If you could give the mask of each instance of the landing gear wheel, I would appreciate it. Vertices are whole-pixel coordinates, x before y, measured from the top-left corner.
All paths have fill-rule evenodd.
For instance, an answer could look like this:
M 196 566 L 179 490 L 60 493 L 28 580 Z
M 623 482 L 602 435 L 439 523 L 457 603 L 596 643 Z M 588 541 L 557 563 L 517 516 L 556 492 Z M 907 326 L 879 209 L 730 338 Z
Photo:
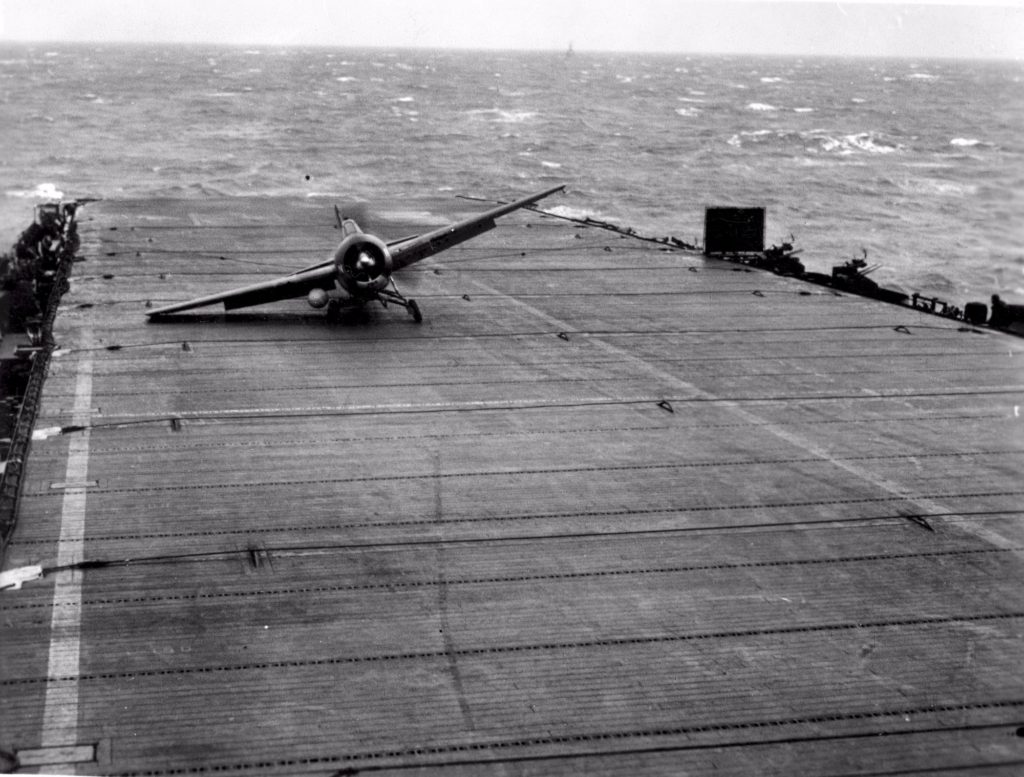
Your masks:
M 328 303 L 327 307 L 326 316 L 327 320 L 331 322 L 335 322 L 339 320 L 341 312 L 341 305 L 339 301 L 332 298 Z
M 413 318 L 416 323 L 422 322 L 422 315 L 418 305 L 415 300 L 410 299 L 408 302 L 408 309 Z

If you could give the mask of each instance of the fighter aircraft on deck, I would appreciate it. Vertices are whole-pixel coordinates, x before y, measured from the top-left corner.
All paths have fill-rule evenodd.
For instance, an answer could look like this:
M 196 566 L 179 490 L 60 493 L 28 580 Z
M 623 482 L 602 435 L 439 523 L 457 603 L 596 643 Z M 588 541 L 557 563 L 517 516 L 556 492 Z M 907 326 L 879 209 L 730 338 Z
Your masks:
M 230 310 L 304 296 L 313 308 L 328 307 L 328 312 L 336 312 L 343 306 L 360 306 L 377 299 L 385 306 L 390 302 L 405 307 L 417 323 L 423 320 L 417 302 L 400 294 L 391 275 L 410 265 L 494 228 L 496 218 L 530 205 L 564 188 L 560 185 L 488 211 L 455 224 L 387 243 L 373 235 L 363 232 L 355 220 L 337 215 L 343 238 L 330 260 L 279 278 L 155 309 L 146 314 L 152 318 L 222 302 L 226 310 Z

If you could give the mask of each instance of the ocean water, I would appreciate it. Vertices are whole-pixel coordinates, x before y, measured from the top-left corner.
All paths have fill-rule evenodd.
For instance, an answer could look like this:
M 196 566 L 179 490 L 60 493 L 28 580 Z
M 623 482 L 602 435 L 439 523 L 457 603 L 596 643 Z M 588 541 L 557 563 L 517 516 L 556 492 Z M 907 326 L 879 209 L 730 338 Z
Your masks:
M 384 199 L 451 194 L 506 198 L 564 181 L 570 191 L 545 203 L 559 213 L 609 220 L 645 233 L 700 240 L 705 205 L 766 206 L 768 243 L 794 236 L 808 270 L 827 272 L 831 265 L 866 251 L 880 283 L 961 303 L 995 294 L 1024 302 L 1024 63 L 716 56 L 539 53 L 202 46 L 0 45 L 0 245 L 8 246 L 31 217 L 31 205 L 46 198 L 259 195 Z

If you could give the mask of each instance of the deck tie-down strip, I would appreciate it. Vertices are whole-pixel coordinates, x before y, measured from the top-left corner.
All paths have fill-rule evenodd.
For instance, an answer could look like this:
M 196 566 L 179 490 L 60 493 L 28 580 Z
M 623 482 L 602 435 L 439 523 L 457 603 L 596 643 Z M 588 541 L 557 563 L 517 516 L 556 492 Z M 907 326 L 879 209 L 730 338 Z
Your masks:
M 777 396 L 681 396 L 651 395 L 610 398 L 606 396 L 585 396 L 567 397 L 554 401 L 539 399 L 503 399 L 424 403 L 420 402 L 355 405 L 318 405 L 304 406 L 231 408 L 204 410 L 189 410 L 171 415 L 163 414 L 124 412 L 109 413 L 98 407 L 91 412 L 97 417 L 105 420 L 102 424 L 92 423 L 93 428 L 124 423 L 166 423 L 170 417 L 186 420 L 192 418 L 237 418 L 306 415 L 383 415 L 409 413 L 446 413 L 494 410 L 531 410 L 600 406 L 657 405 L 661 402 L 715 404 L 737 409 L 742 405 L 752 405 L 797 402 L 870 401 L 994 395 L 1011 395 L 1024 393 L 1024 386 L 997 386 L 967 390 L 883 392 L 849 394 L 801 394 Z M 47 414 L 47 418 L 58 418 L 64 414 L 59 410 Z M 767 426 L 762 418 L 756 425 Z
M 432 660 L 448 661 L 452 655 L 462 658 L 487 656 L 642 646 L 718 640 L 852 631 L 862 629 L 877 629 L 940 626 L 962 623 L 976 623 L 1014 620 L 1024 618 L 1024 611 L 925 618 L 892 619 L 882 621 L 823 624 L 682 634 L 668 634 L 607 639 L 462 648 L 451 651 L 441 650 L 284 660 L 225 665 L 205 665 L 122 671 L 86 673 L 70 676 L 29 677 L 0 680 L 0 687 L 45 685 L 52 686 L 68 682 L 132 680 L 145 677 L 221 674 L 248 671 L 262 671 L 278 669 L 302 669 L 312 667 Z
M 339 770 L 335 774 L 356 774 L 364 770 L 457 766 L 460 762 L 419 760 L 408 763 L 380 763 L 400 759 L 421 759 L 425 757 L 480 753 L 491 754 L 486 760 L 463 762 L 482 765 L 524 760 L 509 751 L 523 748 L 619 742 L 665 737 L 689 737 L 694 735 L 777 729 L 789 726 L 813 726 L 860 721 L 900 720 L 902 728 L 833 734 L 821 733 L 810 736 L 784 739 L 784 743 L 826 741 L 856 738 L 906 735 L 1012 727 L 1017 721 L 975 725 L 959 724 L 921 728 L 906 727 L 907 722 L 919 716 L 1015 709 L 1024 706 L 1024 700 L 996 700 L 988 702 L 967 702 L 956 704 L 939 704 L 923 707 L 835 713 L 789 718 L 723 722 L 640 729 L 553 734 L 513 739 L 447 743 L 316 756 L 304 756 L 266 760 L 109 772 L 117 777 L 153 777 L 235 771 L 251 772 L 256 770 L 337 764 L 360 764 L 356 767 Z M 626 752 L 678 751 L 778 743 L 767 738 L 753 741 L 700 743 L 688 741 L 675 747 L 645 745 Z M 560 751 L 526 757 L 532 760 L 544 760 L 552 758 L 575 758 L 607 755 L 604 751 Z
M 467 586 L 523 583 L 545 581 L 568 581 L 653 575 L 677 575 L 686 573 L 748 569 L 775 569 L 931 559 L 946 557 L 987 556 L 1024 551 L 1024 547 L 1010 548 L 985 547 L 910 553 L 876 554 L 831 558 L 819 558 L 637 567 L 510 575 L 492 575 L 446 578 L 444 586 Z M 107 596 L 85 599 L 79 605 L 83 607 L 165 602 L 215 600 L 283 596 L 332 594 L 359 591 L 385 591 L 393 593 L 402 590 L 436 587 L 440 584 L 435 576 L 427 579 L 409 579 L 380 582 L 359 582 L 324 585 L 307 584 L 275 588 L 252 588 L 241 590 L 188 592 L 183 594 L 164 594 L 144 596 Z M 0 607 L 0 614 L 41 609 L 50 605 L 43 602 L 31 601 Z M 126 566 L 146 559 L 127 559 L 120 563 Z M 281 553 L 282 549 L 270 548 L 261 551 Z M 43 569 L 37 566 L 38 574 L 33 580 L 43 575 Z
M 555 436 L 602 434 L 616 432 L 663 432 L 671 430 L 701 430 L 731 428 L 756 429 L 756 425 L 745 423 L 677 423 L 653 422 L 640 426 L 592 426 L 490 431 L 456 429 L 442 433 L 426 432 L 413 432 L 402 434 L 367 433 L 362 435 L 282 437 L 242 440 L 217 438 L 193 439 L 172 443 L 128 444 L 112 446 L 91 445 L 91 455 L 194 450 L 210 450 L 296 446 L 305 447 L 340 443 L 389 442 L 405 440 L 441 440 L 471 438 Z M 963 413 L 949 415 L 891 416 L 876 418 L 803 419 L 774 422 L 780 426 L 856 425 L 904 423 L 909 424 L 956 420 L 987 421 L 1005 421 L 1007 414 L 999 412 Z M 51 427 L 48 437 L 71 434 L 82 431 L 82 426 Z M 34 453 L 36 460 L 46 459 L 42 452 Z M 963 453 L 978 454 L 977 450 Z M 167 421 L 166 417 L 153 422 Z

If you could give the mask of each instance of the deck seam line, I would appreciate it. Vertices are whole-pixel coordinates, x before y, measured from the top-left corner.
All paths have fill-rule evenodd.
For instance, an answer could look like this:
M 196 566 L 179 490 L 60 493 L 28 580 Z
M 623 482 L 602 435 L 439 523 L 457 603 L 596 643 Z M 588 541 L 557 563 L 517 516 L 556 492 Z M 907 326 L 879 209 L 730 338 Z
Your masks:
M 655 426 L 586 427 L 490 432 L 468 431 L 443 433 L 384 435 L 379 434 L 341 437 L 323 437 L 277 438 L 272 441 L 259 440 L 225 441 L 219 437 L 185 443 L 91 448 L 91 455 L 138 452 L 168 452 L 211 449 L 292 446 L 307 447 L 312 444 L 323 444 L 343 442 L 386 442 L 402 440 L 531 436 L 599 433 L 629 431 L 669 431 L 670 427 L 659 425 Z M 892 423 L 892 418 L 874 419 L 863 418 L 859 419 L 830 419 L 777 422 L 781 425 L 806 425 Z M 968 414 L 894 419 L 902 422 L 914 423 L 922 421 L 973 419 L 982 420 L 1005 419 L 1005 414 Z M 690 429 L 751 428 L 747 423 L 681 425 L 676 428 Z M 37 453 L 35 461 L 47 461 L 48 457 Z M 62 428 L 62 434 L 73 433 Z
M 388 343 L 421 346 L 424 341 L 466 342 L 479 340 L 545 338 L 564 332 L 583 338 L 616 337 L 659 337 L 670 336 L 706 338 L 715 335 L 762 335 L 766 333 L 836 331 L 840 333 L 851 331 L 876 333 L 892 329 L 891 323 L 865 326 L 837 326 L 811 329 L 803 328 L 720 329 L 716 330 L 683 329 L 663 330 L 581 330 L 562 322 L 563 329 L 482 332 L 474 334 L 444 334 L 394 335 L 386 338 Z M 211 338 L 199 340 L 199 344 L 207 348 L 222 346 L 234 350 L 248 346 L 261 348 L 270 343 L 286 342 L 295 346 L 366 345 L 365 341 L 349 338 L 325 337 L 281 338 Z M 88 349 L 100 353 L 177 347 L 180 341 L 145 341 L 97 346 Z M 869 343 L 877 349 L 881 343 L 877 337 L 838 337 L 834 339 L 818 337 L 817 343 Z M 951 333 L 955 337 L 923 339 L 916 344 L 925 346 L 936 341 L 958 341 L 958 332 L 944 327 L 933 327 L 934 331 Z M 190 316 L 198 321 L 224 317 L 225 313 L 208 313 Z M 976 355 L 976 351 L 966 347 L 950 353 L 962 355 Z M 904 344 L 906 335 L 899 335 L 884 344 Z M 320 320 L 314 313 L 300 315 L 299 320 Z M 760 345 L 790 342 L 787 340 L 759 340 Z M 895 358 L 903 356 L 905 352 L 896 351 L 880 355 Z M 81 352 L 83 347 L 61 351 L 65 354 Z M 233 318 L 243 320 L 245 315 L 236 313 Z M 264 315 L 261 320 L 270 320 L 272 316 Z M 858 356 L 869 357 L 874 354 L 866 353 Z M 1005 349 L 990 353 L 1006 353 Z M 801 358 L 819 358 L 813 355 Z M 735 360 L 734 356 L 723 360 Z
M 803 402 L 903 400 L 963 396 L 1017 394 L 1024 391 L 1024 387 L 981 389 L 969 392 L 919 392 L 882 394 L 756 396 L 752 397 L 720 397 L 693 387 L 700 395 L 690 396 L 653 395 L 624 397 L 590 397 L 576 396 L 557 402 L 545 402 L 532 399 L 518 400 L 474 400 L 459 402 L 410 403 L 277 407 L 231 408 L 216 410 L 191 410 L 173 414 L 133 413 L 105 413 L 96 408 L 95 415 L 107 421 L 103 423 L 85 422 L 93 428 L 166 422 L 170 416 L 183 420 L 206 419 L 266 419 L 317 416 L 352 416 L 462 413 L 499 410 L 513 411 L 641 405 L 666 401 L 682 404 L 687 402 L 717 404 L 748 418 L 749 425 L 775 429 L 775 425 L 752 413 L 742 411 L 741 403 L 750 405 Z M 58 407 L 57 411 L 46 414 L 44 419 L 59 419 L 67 414 Z M 797 445 L 805 450 L 812 451 L 804 445 Z M 683 382 L 678 377 L 673 382 Z
M 448 381 L 356 384 L 333 383 L 318 385 L 311 384 L 247 387 L 244 393 L 253 394 L 287 391 L 344 391 L 362 389 L 379 389 L 466 386 L 463 380 Z M 530 379 L 491 379 L 475 381 L 473 385 L 525 386 L 576 383 L 618 383 L 636 381 L 636 377 L 631 375 L 611 376 L 592 375 L 585 377 L 546 377 Z M 106 397 L 144 397 L 165 396 L 159 389 L 112 391 L 105 393 Z M 743 372 L 734 374 L 720 373 L 715 377 L 734 378 L 790 377 L 793 372 Z M 178 392 L 177 396 L 221 395 L 229 392 L 223 387 L 188 389 Z M 889 375 L 892 371 L 878 370 L 830 370 L 829 375 Z M 905 372 L 929 373 L 948 372 L 964 372 L 961 367 L 949 368 L 932 368 L 906 369 Z M 1016 365 L 994 366 L 985 366 L 985 372 L 1008 371 L 1017 374 L 1020 368 Z M 52 396 L 56 399 L 67 398 L 67 393 L 55 392 Z
M 754 524 L 720 524 L 681 528 L 597 532 L 602 538 L 659 534 L 706 533 L 730 530 L 777 530 L 797 526 L 825 525 L 903 521 L 911 517 L 930 518 L 970 519 L 984 517 L 1020 515 L 1024 510 L 986 510 L 912 516 L 902 513 L 895 514 Z M 364 528 L 386 528 L 411 525 L 421 525 L 431 522 L 420 520 L 393 524 L 380 522 L 318 524 L 236 529 L 220 529 L 90 536 L 89 543 L 134 541 L 156 539 L 182 539 L 204 537 L 240 536 L 254 536 L 279 533 L 289 534 Z M 499 544 L 510 541 L 546 541 L 571 538 L 578 539 L 594 536 L 594 532 L 556 535 L 515 535 L 499 539 L 487 538 L 464 538 L 460 540 L 432 540 L 320 546 L 320 550 L 364 549 L 375 547 L 462 542 Z M 462 523 L 505 522 L 564 518 L 633 516 L 639 513 L 625 512 L 609 515 L 527 515 L 487 518 L 445 519 L 445 524 Z M 103 560 L 104 564 L 139 564 L 153 561 L 152 557 L 137 557 L 125 560 Z M 32 538 L 13 543 L 20 547 L 42 544 L 49 541 L 41 538 Z M 284 546 L 274 549 L 278 552 L 301 551 L 311 550 L 308 546 Z M 1014 548 L 995 548 L 1001 552 L 1024 550 L 1024 545 Z M 670 507 L 654 513 L 675 512 Z M 0 614 L 7 609 L 0 607 Z M 156 557 L 163 560 L 168 557 Z
M 868 359 L 875 362 L 880 358 L 899 360 L 922 357 L 932 359 L 951 356 L 970 357 L 1006 356 L 1006 349 L 993 350 L 904 352 L 883 355 L 830 353 L 780 356 L 752 354 L 740 357 L 730 356 L 708 357 L 662 357 L 650 358 L 652 362 L 668 363 L 723 362 L 739 361 L 748 362 L 775 361 L 781 358 L 788 360 L 821 360 L 841 358 Z M 620 363 L 618 359 L 591 360 L 573 360 L 561 361 L 548 359 L 528 366 L 603 366 Z M 501 363 L 489 362 L 463 362 L 459 366 L 478 368 L 506 368 Z M 208 368 L 190 368 L 192 374 L 219 373 L 224 369 L 222 356 L 217 366 Z M 292 374 L 294 369 L 269 367 L 260 372 L 264 374 Z M 121 370 L 106 370 L 101 373 L 106 376 L 133 376 L 135 371 Z M 402 362 L 401 367 L 410 369 L 433 366 L 434 363 Z M 161 346 L 177 349 L 181 347 L 181 341 L 152 343 L 152 347 Z M 269 342 L 280 342 L 276 340 L 239 341 L 236 345 L 249 344 L 265 346 Z M 305 343 L 322 343 L 327 346 L 338 340 L 314 339 Z M 77 352 L 76 348 L 63 351 L 64 356 Z M 53 369 L 52 373 L 60 378 L 63 372 L 59 369 Z M 217 341 L 200 341 L 201 345 L 217 344 Z M 308 349 L 314 353 L 326 353 L 326 350 Z M 133 361 L 142 361 L 145 357 L 141 357 Z

